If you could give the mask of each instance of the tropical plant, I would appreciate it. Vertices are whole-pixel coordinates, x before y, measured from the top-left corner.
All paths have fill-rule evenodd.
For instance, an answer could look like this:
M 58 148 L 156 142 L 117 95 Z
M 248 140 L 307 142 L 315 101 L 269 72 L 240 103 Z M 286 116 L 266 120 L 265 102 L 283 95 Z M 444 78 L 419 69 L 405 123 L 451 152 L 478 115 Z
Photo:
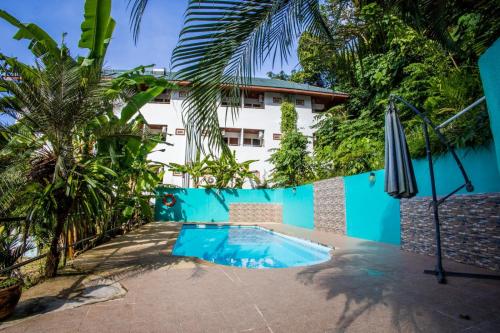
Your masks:
M 338 2 L 333 26 L 323 17 L 319 0 L 263 0 L 258 2 L 251 0 L 230 1 L 216 0 L 190 0 L 187 8 L 185 22 L 178 45 L 173 54 L 173 65 L 179 69 L 177 78 L 192 82 L 191 94 L 184 102 L 185 109 L 184 118 L 188 130 L 199 134 L 193 137 L 199 146 L 202 139 L 201 133 L 207 133 L 209 147 L 225 147 L 219 128 L 217 113 L 217 100 L 221 89 L 229 84 L 231 93 L 236 95 L 263 62 L 269 59 L 287 59 L 296 38 L 305 31 L 326 41 L 338 65 L 342 63 L 351 71 L 358 65 L 362 65 L 358 55 L 368 54 L 364 50 L 379 49 L 378 36 L 384 33 L 384 28 L 366 29 L 356 26 L 354 31 L 343 30 L 344 36 L 339 36 L 338 30 L 344 18 L 368 5 L 379 4 L 386 13 L 395 14 L 418 31 L 438 42 L 446 50 L 456 55 L 466 44 L 459 45 L 461 40 L 473 43 L 476 56 L 496 39 L 500 33 L 499 5 L 494 0 L 465 3 L 455 0 L 438 1 L 375 0 L 366 2 L 342 0 Z M 148 0 L 132 0 L 132 24 L 136 32 Z M 471 27 L 477 28 L 472 35 L 463 31 Z M 231 108 L 232 117 L 237 116 L 238 108 Z M 373 37 L 371 43 L 365 43 L 365 35 Z M 463 16 L 468 14 L 474 14 L 467 18 Z
M 198 188 L 202 181 L 204 176 L 207 175 L 207 163 L 210 159 L 210 155 L 204 156 L 206 157 L 201 158 L 201 152 L 197 151 L 195 159 L 187 164 L 184 165 L 175 163 L 170 163 L 168 166 L 171 171 L 189 175 L 192 179 L 194 188 Z
M 20 224 L 13 222 L 7 222 L 3 225 L 0 226 L 0 270 L 3 270 L 12 266 L 18 262 L 26 252 L 32 249 L 33 247 L 28 237 L 28 231 L 30 224 L 28 221 L 23 221 L 24 223 Z M 0 283 L 0 289 L 8 286 L 19 281 L 20 276 L 19 271 L 14 269 L 2 274 L 5 278 Z
M 8 181 L 0 192 L 2 196 L 1 203 L 11 211 L 21 211 L 36 223 L 34 233 L 44 246 L 48 246 L 45 273 L 48 278 L 56 274 L 60 257 L 60 240 L 72 226 L 103 233 L 111 215 L 110 204 L 119 202 L 126 218 L 132 217 L 139 207 L 143 207 L 146 201 L 142 196 L 145 189 L 151 187 L 156 169 L 151 170 L 145 157 L 153 145 L 132 130 L 142 119 L 138 114 L 139 108 L 172 84 L 162 80 L 157 80 L 152 77 L 140 78 L 141 68 L 123 74 L 112 80 L 104 80 L 102 66 L 115 24 L 110 15 L 111 0 L 87 0 L 79 46 L 88 50 L 87 56 L 74 58 L 64 43 L 58 44 L 43 30 L 35 24 L 24 24 L 4 11 L 0 11 L 0 17 L 19 29 L 14 39 L 26 39 L 30 41 L 29 47 L 35 58 L 34 65 L 27 65 L 13 58 L 0 55 L 0 90 L 6 94 L 0 99 L 0 111 L 17 119 L 16 125 L 1 128 L 5 141 L 0 152 L 0 157 L 4 163 L 1 172 L 12 177 L 19 170 L 17 182 Z M 117 102 L 123 103 L 120 118 L 112 115 Z M 14 196 L 21 196 L 22 200 L 13 201 Z M 124 186 L 128 188 L 126 195 L 121 191 Z M 147 86 L 146 91 L 141 91 L 142 86 Z M 121 173 L 125 167 L 129 171 Z M 103 136 L 104 129 L 109 131 Z
M 204 187 L 211 188 L 213 187 L 218 189 L 227 188 L 242 188 L 246 180 L 250 180 L 258 184 L 260 179 L 255 175 L 250 168 L 251 164 L 258 160 L 249 160 L 241 162 L 237 161 L 235 152 L 229 152 L 223 151 L 218 159 L 213 157 L 206 162 L 207 167 L 205 172 L 216 179 L 214 184 L 208 184 Z
M 435 42 L 422 35 L 395 16 L 385 12 L 381 7 L 371 4 L 363 7 L 350 22 L 344 23 L 349 26 L 362 22 L 362 27 L 369 32 L 365 34 L 367 44 L 378 44 L 378 49 L 373 49 L 360 56 L 361 63 L 352 71 L 352 76 L 338 75 L 337 66 L 334 58 L 326 61 L 319 55 L 323 49 L 320 45 L 306 44 L 311 36 L 303 35 L 304 41 L 299 43 L 299 57 L 308 77 L 307 68 L 318 68 L 329 77 L 336 77 L 335 86 L 350 94 L 350 99 L 343 105 L 335 107 L 318 117 L 315 136 L 315 170 L 320 178 L 338 175 L 348 175 L 383 167 L 383 131 L 384 113 L 390 94 L 397 94 L 410 101 L 429 115 L 436 123 L 440 123 L 472 102 L 481 95 L 477 66 L 459 65 Z M 480 106 L 444 130 L 447 137 L 456 147 L 479 146 L 487 144 L 491 138 L 487 116 L 484 107 Z M 425 156 L 425 145 L 422 134 L 420 122 L 405 108 L 401 108 L 404 125 L 407 130 L 409 146 L 413 157 Z M 442 152 L 444 146 L 438 144 L 432 145 L 434 153 Z M 376 39 L 370 31 L 376 31 L 380 29 L 385 33 L 377 33 Z M 334 14 L 324 14 L 328 17 Z M 437 142 L 437 138 L 431 138 Z
M 310 159 L 309 153 L 307 148 L 309 140 L 304 134 L 297 130 L 297 113 L 294 104 L 285 101 L 281 106 L 281 126 L 282 138 L 279 149 L 275 150 L 269 159 L 274 167 L 271 174 L 270 181 L 275 186 L 296 186 L 308 180 L 312 177 Z
M 259 179 L 251 170 L 249 166 L 257 160 L 251 160 L 240 162 L 237 161 L 235 152 L 230 152 L 224 151 L 217 157 L 212 154 L 207 155 L 201 159 L 201 154 L 198 150 L 195 160 L 188 164 L 184 165 L 170 162 L 169 167 L 171 171 L 187 174 L 193 179 L 193 186 L 196 188 L 202 186 L 206 188 L 215 188 L 219 189 L 226 188 L 242 188 L 246 180 L 249 180 L 259 184 Z M 214 182 L 209 181 L 213 176 Z

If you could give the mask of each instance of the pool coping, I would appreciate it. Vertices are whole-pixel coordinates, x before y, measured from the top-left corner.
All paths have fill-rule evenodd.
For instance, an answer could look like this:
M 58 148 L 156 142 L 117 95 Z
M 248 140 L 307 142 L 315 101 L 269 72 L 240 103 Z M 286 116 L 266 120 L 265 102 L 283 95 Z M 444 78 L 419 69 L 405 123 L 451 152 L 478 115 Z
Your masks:
M 219 222 L 180 222 L 162 221 L 168 223 L 174 223 L 180 226 L 175 235 L 175 241 L 167 241 L 166 250 L 161 252 L 162 254 L 174 257 L 182 258 L 186 258 L 198 264 L 203 264 L 213 266 L 231 267 L 239 269 L 254 270 L 254 268 L 241 267 L 237 266 L 225 265 L 205 260 L 195 256 L 182 256 L 174 255 L 173 251 L 179 235 L 184 225 L 201 225 L 224 226 L 230 226 L 253 227 L 259 228 L 288 239 L 292 239 L 310 243 L 313 245 L 325 247 L 331 249 L 328 253 L 330 257 L 328 260 L 307 265 L 289 267 L 273 268 L 268 269 L 290 269 L 300 267 L 311 267 L 323 264 L 329 261 L 333 258 L 334 251 L 338 249 L 337 247 L 301 237 L 298 237 L 294 235 L 290 235 L 280 231 L 279 232 L 266 227 L 261 224 L 251 223 L 241 223 Z

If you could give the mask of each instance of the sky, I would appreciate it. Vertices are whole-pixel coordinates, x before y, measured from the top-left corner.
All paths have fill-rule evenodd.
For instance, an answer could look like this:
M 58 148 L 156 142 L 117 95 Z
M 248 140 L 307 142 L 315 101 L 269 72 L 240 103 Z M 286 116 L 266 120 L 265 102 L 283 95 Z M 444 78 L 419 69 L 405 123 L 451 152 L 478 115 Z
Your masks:
M 183 25 L 184 13 L 187 6 L 188 0 L 150 0 L 143 21 L 140 38 L 138 44 L 134 45 L 129 26 L 129 13 L 127 9 L 128 0 L 112 0 L 112 16 L 117 22 L 112 41 L 108 50 L 105 67 L 116 69 L 127 69 L 142 65 L 155 64 L 155 67 L 161 67 L 170 68 L 171 53 L 177 43 L 178 35 Z M 66 41 L 73 55 L 85 54 L 85 50 L 78 49 L 77 45 L 80 37 L 80 25 L 83 19 L 84 0 L 2 0 L 0 4 L 0 8 L 14 16 L 24 23 L 35 23 L 48 32 L 56 41 L 60 41 L 63 32 L 67 32 Z M 30 62 L 32 58 L 27 48 L 27 41 L 13 41 L 12 37 L 17 30 L 2 20 L 0 20 L 0 52 L 10 56 L 15 56 L 26 62 Z M 271 62 L 267 63 L 255 74 L 259 77 L 265 77 L 268 71 L 278 72 L 282 70 L 289 72 L 296 67 L 298 62 L 295 49 L 288 62 L 282 65 L 278 62 L 273 66 Z
M 179 33 L 182 28 L 185 10 L 187 6 L 188 0 L 150 0 L 144 17 L 139 40 L 135 46 L 129 27 L 129 12 L 127 8 L 128 0 L 112 0 L 112 17 L 117 21 L 112 41 L 108 49 L 105 67 L 115 69 L 129 69 L 141 65 L 149 65 L 153 64 L 157 67 L 171 68 L 171 54 L 177 42 Z M 56 41 L 61 41 L 63 33 L 67 33 L 65 40 L 74 56 L 86 54 L 86 50 L 78 49 L 78 42 L 81 34 L 80 25 L 83 19 L 84 0 L 2 0 L 0 4 L 0 9 L 4 10 L 24 23 L 35 23 L 50 34 Z M 33 58 L 27 47 L 29 42 L 13 40 L 12 36 L 16 33 L 17 29 L 0 19 L 0 52 L 8 56 L 14 56 L 25 63 L 32 63 Z M 298 62 L 295 48 L 287 62 L 282 65 L 279 61 L 273 65 L 271 61 L 263 65 L 261 69 L 255 72 L 257 77 L 265 77 L 267 72 L 271 71 L 278 72 L 282 70 L 288 73 L 297 66 Z M 0 114 L 0 123 L 12 123 L 11 119 Z

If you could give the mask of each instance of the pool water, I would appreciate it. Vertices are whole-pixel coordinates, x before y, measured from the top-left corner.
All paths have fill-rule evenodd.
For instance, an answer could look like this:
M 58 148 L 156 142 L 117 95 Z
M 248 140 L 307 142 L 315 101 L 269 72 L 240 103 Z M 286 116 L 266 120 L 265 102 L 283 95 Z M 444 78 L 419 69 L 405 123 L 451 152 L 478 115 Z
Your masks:
M 173 255 L 180 256 L 192 256 L 223 265 L 260 269 L 267 268 L 280 268 L 302 266 L 317 264 L 329 260 L 331 248 L 274 232 L 255 226 L 197 225 L 184 224 L 173 249 Z

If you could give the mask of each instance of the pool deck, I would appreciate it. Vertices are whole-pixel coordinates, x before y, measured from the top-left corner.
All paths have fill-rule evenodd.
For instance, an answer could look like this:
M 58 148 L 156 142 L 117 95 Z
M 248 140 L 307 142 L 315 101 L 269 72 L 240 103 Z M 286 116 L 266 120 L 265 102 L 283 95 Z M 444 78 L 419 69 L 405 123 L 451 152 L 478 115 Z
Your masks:
M 81 255 L 73 264 L 78 277 L 74 285 L 84 276 L 90 275 L 117 282 L 128 292 L 116 299 L 28 317 L 9 327 L 4 328 L 2 332 L 382 332 L 500 332 L 500 281 L 457 278 L 450 277 L 447 285 L 438 285 L 434 277 L 422 274 L 422 270 L 433 268 L 434 258 L 400 251 L 398 247 L 351 238 L 326 232 L 307 230 L 281 224 L 264 224 L 265 228 L 336 247 L 332 259 L 326 263 L 305 267 L 254 270 L 210 264 L 188 258 L 171 257 L 166 249 L 174 244 L 180 225 L 169 223 L 151 223 L 129 234 L 117 238 Z M 58 291 L 57 283 L 47 282 L 28 290 L 23 296 L 20 305 L 35 297 L 65 297 L 71 289 L 66 281 Z M 444 266 L 451 271 L 492 273 L 475 267 L 445 261 Z

